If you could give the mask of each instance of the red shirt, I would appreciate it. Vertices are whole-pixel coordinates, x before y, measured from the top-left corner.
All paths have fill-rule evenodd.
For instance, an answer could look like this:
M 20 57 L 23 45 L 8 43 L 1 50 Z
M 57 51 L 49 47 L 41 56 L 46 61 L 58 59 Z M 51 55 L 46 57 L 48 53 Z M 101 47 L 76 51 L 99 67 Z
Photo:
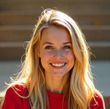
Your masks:
M 24 99 L 18 96 L 12 88 L 11 86 L 10 89 L 9 87 L 6 93 L 2 107 L 2 109 L 31 109 L 29 99 L 30 98 Z M 50 109 L 67 109 L 67 102 L 62 102 L 63 100 L 63 94 L 59 94 L 48 91 L 48 95 L 49 105 Z M 88 109 L 105 109 L 104 102 L 104 101 L 101 95 L 97 94 L 95 94 L 95 99 L 92 99 L 90 103 L 90 108 Z M 26 87 L 22 85 L 17 85 L 15 86 L 17 90 L 17 91 L 20 95 L 24 96 L 28 95 L 28 92 Z

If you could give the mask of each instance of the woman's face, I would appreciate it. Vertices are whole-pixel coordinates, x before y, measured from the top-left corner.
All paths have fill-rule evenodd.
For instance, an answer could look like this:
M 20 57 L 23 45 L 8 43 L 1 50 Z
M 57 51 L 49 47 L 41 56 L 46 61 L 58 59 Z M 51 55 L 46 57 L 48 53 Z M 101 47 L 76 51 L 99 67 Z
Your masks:
M 72 50 L 72 46 L 70 38 L 69 33 L 65 28 L 57 26 L 49 26 L 48 28 L 43 30 L 42 33 L 40 44 L 39 57 L 40 55 L 42 67 L 44 68 L 46 76 L 47 75 L 51 75 L 53 77 L 59 77 L 57 76 L 63 77 L 67 74 L 68 74 L 71 69 L 73 68 L 74 64 L 74 55 Z

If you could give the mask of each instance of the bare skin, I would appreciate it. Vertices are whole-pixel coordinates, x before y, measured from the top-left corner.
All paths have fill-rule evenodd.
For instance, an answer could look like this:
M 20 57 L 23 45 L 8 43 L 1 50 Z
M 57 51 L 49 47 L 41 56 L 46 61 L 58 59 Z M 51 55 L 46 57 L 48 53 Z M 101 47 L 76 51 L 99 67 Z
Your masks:
M 48 28 L 43 30 L 41 38 L 40 45 L 39 55 L 41 59 L 41 63 L 45 71 L 46 84 L 48 89 L 52 91 L 62 92 L 63 88 L 67 81 L 69 74 L 70 70 L 73 68 L 74 64 L 74 56 L 72 48 L 72 46 L 70 38 L 69 33 L 64 27 L 54 26 L 49 26 Z

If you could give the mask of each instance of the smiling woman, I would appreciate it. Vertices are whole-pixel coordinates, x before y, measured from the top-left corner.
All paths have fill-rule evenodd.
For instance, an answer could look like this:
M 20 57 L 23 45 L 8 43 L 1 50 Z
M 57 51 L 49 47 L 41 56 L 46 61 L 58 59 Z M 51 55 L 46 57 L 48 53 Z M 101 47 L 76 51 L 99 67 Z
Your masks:
M 44 69 L 45 77 L 47 85 L 48 88 L 52 91 L 58 91 L 62 92 L 63 91 L 63 87 L 67 80 L 70 74 L 70 70 L 73 68 L 74 64 L 74 56 L 72 48 L 72 44 L 70 39 L 70 35 L 66 28 L 65 28 L 61 26 L 51 25 L 53 26 L 50 26 L 46 29 L 44 29 L 41 36 L 42 36 L 40 42 L 39 56 L 41 60 L 41 65 L 42 65 Z
M 87 44 L 83 34 L 79 28 L 76 22 L 70 17 L 64 13 L 60 11 L 51 9 L 45 9 L 41 14 L 36 25 L 34 30 L 33 35 L 27 46 L 25 58 L 24 63 L 21 70 L 14 81 L 13 81 L 5 91 L 5 95 L 2 107 L 2 109 L 58 109 L 105 109 L 104 101 L 102 96 L 99 91 L 97 91 L 93 83 L 92 78 L 91 71 L 91 67 L 89 63 L 89 52 Z

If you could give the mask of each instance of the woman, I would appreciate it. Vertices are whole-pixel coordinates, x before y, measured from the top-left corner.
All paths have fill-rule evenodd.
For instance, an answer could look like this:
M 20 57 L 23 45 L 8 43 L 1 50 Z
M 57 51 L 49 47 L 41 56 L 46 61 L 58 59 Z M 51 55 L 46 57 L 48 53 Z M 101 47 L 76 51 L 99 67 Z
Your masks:
M 105 109 L 104 105 L 104 101 L 102 96 L 96 89 L 92 81 L 91 70 L 89 62 L 89 54 L 88 47 L 87 45 L 83 34 L 74 20 L 64 13 L 60 11 L 49 9 L 45 9 L 41 14 L 36 25 L 34 30 L 33 35 L 27 46 L 25 58 L 23 66 L 21 71 L 18 75 L 15 81 L 7 88 L 2 107 L 2 109 Z

